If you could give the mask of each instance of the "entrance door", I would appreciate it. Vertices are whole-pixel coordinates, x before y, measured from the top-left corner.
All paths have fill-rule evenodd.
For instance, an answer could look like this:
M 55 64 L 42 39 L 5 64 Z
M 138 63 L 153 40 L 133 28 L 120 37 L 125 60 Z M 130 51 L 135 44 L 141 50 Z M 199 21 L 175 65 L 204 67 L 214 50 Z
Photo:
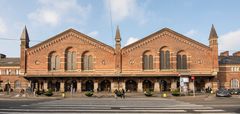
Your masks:
M 153 85 L 151 81 L 148 80 L 144 80 L 143 83 L 143 91 L 144 91 L 148 90 L 153 89 Z
M 111 88 L 111 82 L 108 80 L 104 80 L 100 83 L 101 91 L 106 91 L 110 92 Z
M 88 80 L 87 82 L 86 80 L 85 86 L 85 90 L 88 91 L 93 91 L 94 87 L 93 81 L 92 80 Z
M 167 81 L 163 80 L 161 80 L 160 83 L 160 87 L 161 91 L 167 91 L 168 90 L 168 86 Z
M 129 80 L 127 81 L 126 82 L 126 91 L 129 92 L 137 91 L 137 83 L 133 80 Z
M 65 92 L 71 92 L 71 90 L 74 92 L 76 92 L 77 88 L 77 81 L 75 80 L 67 80 L 65 83 Z

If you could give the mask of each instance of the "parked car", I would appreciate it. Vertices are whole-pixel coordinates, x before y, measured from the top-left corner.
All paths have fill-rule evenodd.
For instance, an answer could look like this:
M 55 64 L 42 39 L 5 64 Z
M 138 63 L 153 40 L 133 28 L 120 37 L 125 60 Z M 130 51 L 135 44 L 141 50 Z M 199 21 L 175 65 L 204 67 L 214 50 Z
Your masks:
M 229 91 L 231 95 L 240 95 L 240 89 L 230 89 L 227 91 Z
M 227 90 L 222 88 L 220 89 L 216 92 L 216 97 L 231 97 L 231 93 Z

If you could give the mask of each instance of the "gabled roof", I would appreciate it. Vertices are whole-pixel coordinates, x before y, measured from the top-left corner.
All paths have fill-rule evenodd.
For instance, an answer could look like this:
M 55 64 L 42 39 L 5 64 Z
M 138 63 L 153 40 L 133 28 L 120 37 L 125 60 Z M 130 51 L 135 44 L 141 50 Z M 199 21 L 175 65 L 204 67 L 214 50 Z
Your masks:
M 194 40 L 179 33 L 168 28 L 164 28 L 152 34 L 150 34 L 150 35 L 143 38 L 131 44 L 124 47 L 122 48 L 125 49 L 135 46 L 135 45 L 144 41 L 148 39 L 150 39 L 155 36 L 166 31 L 182 38 L 199 46 L 204 48 L 211 49 L 209 47 L 201 43 Z
M 240 56 L 219 56 L 219 62 L 220 66 L 222 64 L 239 64 L 240 66 Z
M 71 28 L 67 30 L 52 37 L 40 43 L 35 45 L 30 48 L 29 47 L 29 51 L 30 51 L 42 46 L 43 45 L 48 43 L 66 34 L 71 33 L 71 32 L 79 35 L 82 36 L 82 37 L 87 39 L 97 44 L 105 47 L 108 48 L 108 49 L 113 51 L 114 53 L 114 48 L 110 46 L 95 39 L 80 32 Z
M 1 58 L 0 61 L 0 66 L 20 66 L 20 58 Z

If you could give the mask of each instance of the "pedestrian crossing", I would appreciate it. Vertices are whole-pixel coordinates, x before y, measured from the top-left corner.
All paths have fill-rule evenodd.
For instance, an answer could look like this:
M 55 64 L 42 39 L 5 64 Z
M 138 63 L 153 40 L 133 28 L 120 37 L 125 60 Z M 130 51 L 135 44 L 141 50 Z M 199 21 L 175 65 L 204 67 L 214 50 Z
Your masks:
M 21 113 L 28 114 L 40 114 L 44 113 L 57 114 L 65 114 L 88 113 L 97 113 L 95 114 L 104 113 L 121 113 L 125 114 L 129 113 L 134 114 L 143 114 L 147 113 L 158 114 L 166 113 L 173 114 L 171 113 L 184 114 L 189 114 L 193 113 L 204 114 L 233 114 L 235 113 L 224 111 L 226 110 L 218 109 L 214 108 L 210 106 L 199 105 L 193 104 L 186 102 L 179 101 L 168 99 L 152 99 L 148 100 L 144 99 L 123 99 L 119 100 L 113 99 L 95 99 L 91 98 L 93 99 L 66 99 L 43 102 L 42 102 L 26 105 L 27 104 L 16 107 L 10 107 L 7 109 L 1 109 L 0 107 L 0 114 L 23 114 Z

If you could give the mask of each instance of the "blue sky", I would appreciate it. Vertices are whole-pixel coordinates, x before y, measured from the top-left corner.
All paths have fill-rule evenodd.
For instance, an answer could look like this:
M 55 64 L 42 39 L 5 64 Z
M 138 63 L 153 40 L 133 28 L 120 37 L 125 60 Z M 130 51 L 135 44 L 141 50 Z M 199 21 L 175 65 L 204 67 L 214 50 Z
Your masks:
M 219 37 L 219 51 L 231 50 L 229 51 L 232 52 L 240 51 L 239 40 L 240 42 L 240 22 L 239 24 L 240 16 L 240 0 L 234 0 L 229 1 L 223 0 L 146 0 L 70 0 L 0 0 L 0 52 L 5 54 L 10 57 L 19 57 L 19 47 L 20 43 L 19 40 L 3 40 L 2 38 L 15 39 L 19 39 L 24 25 L 27 26 L 31 42 L 30 45 L 32 46 L 40 42 L 35 42 L 45 40 L 53 36 L 70 28 L 73 28 L 111 46 L 114 46 L 114 39 L 116 26 L 119 25 L 122 38 L 122 47 L 144 37 L 165 27 L 167 27 L 202 43 L 208 46 L 208 38 L 210 30 L 212 24 L 214 24 Z M 112 28 L 111 25 L 111 15 L 112 17 Z

